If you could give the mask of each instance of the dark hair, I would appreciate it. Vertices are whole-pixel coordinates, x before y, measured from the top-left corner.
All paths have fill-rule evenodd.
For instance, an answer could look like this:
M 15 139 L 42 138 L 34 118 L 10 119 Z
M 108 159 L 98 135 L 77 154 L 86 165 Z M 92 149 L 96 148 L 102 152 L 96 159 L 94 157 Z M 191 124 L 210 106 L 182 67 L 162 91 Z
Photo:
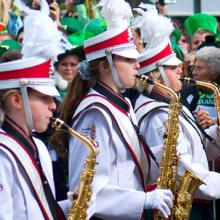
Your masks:
M 64 99 L 59 108 L 58 111 L 59 118 L 69 125 L 73 124 L 72 123 L 72 117 L 76 109 L 80 103 L 83 99 L 84 96 L 88 93 L 89 89 L 93 87 L 95 84 L 99 76 L 99 66 L 98 64 L 102 61 L 106 61 L 107 63 L 106 57 L 102 58 L 89 62 L 89 65 L 88 70 L 91 74 L 91 76 L 90 80 L 83 80 L 80 76 L 80 74 L 77 74 L 77 75 L 71 82 L 69 86 L 67 91 L 67 95 Z M 51 138 L 51 143 L 54 147 L 59 149 L 63 148 L 63 150 L 68 149 L 68 135 L 66 132 L 62 131 L 59 130 L 54 133 Z

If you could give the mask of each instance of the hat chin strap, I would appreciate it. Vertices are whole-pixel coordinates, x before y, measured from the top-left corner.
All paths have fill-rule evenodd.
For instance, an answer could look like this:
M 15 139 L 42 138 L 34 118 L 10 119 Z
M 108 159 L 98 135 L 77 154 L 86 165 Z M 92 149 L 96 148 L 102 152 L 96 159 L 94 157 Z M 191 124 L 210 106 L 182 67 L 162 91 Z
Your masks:
M 29 102 L 27 90 L 26 84 L 27 86 L 27 82 L 23 82 L 23 81 L 24 80 L 20 81 L 21 87 L 20 87 L 23 100 L 23 102 L 25 114 L 26 119 L 29 130 L 32 131 L 33 129 L 33 124 L 32 115 Z
M 120 80 L 117 72 L 114 66 L 112 56 L 112 49 L 106 49 L 105 52 L 107 58 L 108 64 L 109 62 L 110 67 L 113 77 L 113 79 L 116 84 L 122 93 L 125 89 L 122 84 Z
M 166 86 L 170 87 L 170 83 L 168 79 L 166 74 L 162 65 L 158 66 L 158 68 L 163 79 Z

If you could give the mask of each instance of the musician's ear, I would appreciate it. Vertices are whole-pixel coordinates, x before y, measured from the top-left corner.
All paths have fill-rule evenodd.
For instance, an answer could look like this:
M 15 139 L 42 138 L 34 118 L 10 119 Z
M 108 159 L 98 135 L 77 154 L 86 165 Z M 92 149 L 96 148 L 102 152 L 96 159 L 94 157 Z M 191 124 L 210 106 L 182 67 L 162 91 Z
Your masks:
M 12 91 L 8 91 L 5 95 L 6 95 L 4 103 L 4 108 L 5 112 L 7 112 L 13 109 L 20 110 L 23 108 L 23 100 L 21 94 L 18 90 L 10 90 Z
M 99 65 L 99 73 L 105 73 L 103 74 L 111 73 L 111 70 L 109 65 L 107 61 L 105 60 L 101 60 L 103 61 L 100 61 L 98 65 Z

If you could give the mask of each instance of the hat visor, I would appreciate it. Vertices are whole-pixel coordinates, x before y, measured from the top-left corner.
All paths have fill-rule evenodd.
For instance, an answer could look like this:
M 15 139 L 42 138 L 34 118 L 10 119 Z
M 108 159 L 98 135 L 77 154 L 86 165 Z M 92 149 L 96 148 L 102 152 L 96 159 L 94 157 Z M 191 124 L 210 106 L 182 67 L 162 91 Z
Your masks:
M 112 54 L 113 54 L 123 57 L 137 59 L 140 55 L 140 54 L 136 49 L 132 48 L 133 49 L 124 49 L 120 51 L 121 50 L 115 51 L 113 50 Z
M 163 62 L 163 65 L 174 66 L 184 63 L 182 61 L 175 56 L 171 56 L 171 57 Z
M 58 91 L 55 86 L 51 84 L 52 85 L 38 85 L 34 86 L 36 85 L 33 86 L 33 85 L 29 87 L 45 95 L 51 96 L 54 97 L 59 97 L 60 95 Z

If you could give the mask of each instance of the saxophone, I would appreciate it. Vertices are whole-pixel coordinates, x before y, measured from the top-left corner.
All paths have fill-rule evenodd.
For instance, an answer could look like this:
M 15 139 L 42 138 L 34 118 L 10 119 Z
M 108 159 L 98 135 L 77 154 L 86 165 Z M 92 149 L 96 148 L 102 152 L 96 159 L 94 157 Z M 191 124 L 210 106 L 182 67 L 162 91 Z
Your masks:
M 178 175 L 179 159 L 177 155 L 176 149 L 179 133 L 179 111 L 181 107 L 180 101 L 179 94 L 172 89 L 164 85 L 157 82 L 153 81 L 146 76 L 142 75 L 143 76 L 138 77 L 142 82 L 139 83 L 147 85 L 152 85 L 156 88 L 160 88 L 170 96 L 171 100 L 169 107 L 168 118 L 166 126 L 166 130 L 164 136 L 164 143 L 161 162 L 160 163 L 160 171 L 159 176 L 157 182 L 157 189 L 169 189 L 173 193 L 174 197 L 174 205 L 171 211 L 170 220 L 188 220 L 192 206 L 193 196 L 196 190 L 202 182 L 199 178 L 187 170 L 186 171 L 180 182 L 180 187 L 177 189 L 178 184 L 180 179 Z M 154 213 L 154 220 L 162 220 L 167 219 L 162 216 L 160 212 L 156 211 Z
M 210 89 L 214 94 L 214 98 L 215 106 L 217 117 L 217 121 L 218 129 L 220 129 L 220 125 L 219 121 L 220 117 L 220 95 L 219 86 L 213 82 L 206 82 L 195 80 L 191 78 L 190 78 L 185 77 L 180 79 L 183 83 L 188 84 L 192 84 L 196 86 L 200 86 L 201 87 Z
M 83 142 L 88 149 L 89 150 L 89 154 L 85 162 L 84 170 L 83 171 L 80 177 L 80 183 L 78 187 L 77 192 L 76 198 L 77 199 L 73 200 L 73 205 L 69 212 L 67 219 L 68 220 L 86 220 L 87 218 L 87 211 L 90 199 L 91 199 L 92 193 L 92 189 L 91 185 L 95 171 L 94 167 L 95 167 L 96 162 L 97 150 L 95 140 L 94 142 L 95 136 L 95 126 L 93 123 L 91 130 L 91 140 L 90 140 L 86 137 L 83 135 L 78 133 L 73 129 L 58 118 L 54 119 L 55 118 L 52 118 L 53 126 L 54 128 L 59 129 L 63 129 L 65 130 L 71 135 Z

